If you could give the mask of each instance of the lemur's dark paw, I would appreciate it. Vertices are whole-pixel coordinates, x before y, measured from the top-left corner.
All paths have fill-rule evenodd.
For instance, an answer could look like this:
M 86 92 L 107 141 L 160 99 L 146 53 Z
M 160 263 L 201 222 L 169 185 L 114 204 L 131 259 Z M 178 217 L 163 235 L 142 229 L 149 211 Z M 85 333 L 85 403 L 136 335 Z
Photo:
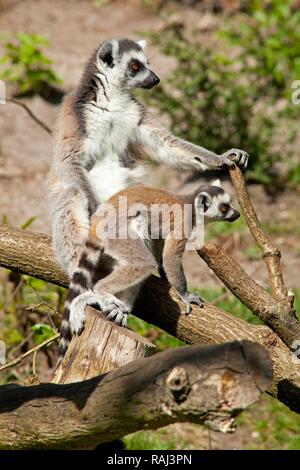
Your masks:
M 192 309 L 192 308 L 191 304 L 195 304 L 199 306 L 199 307 L 203 307 L 204 305 L 204 301 L 198 294 L 186 292 L 183 296 L 180 296 L 184 303 L 185 303 L 186 307 L 185 315 L 189 315 L 191 313 Z
M 230 150 L 226 152 L 222 156 L 239 166 L 242 171 L 245 171 L 247 167 L 248 163 L 249 157 L 248 153 L 242 150 L 236 149 L 230 149 Z

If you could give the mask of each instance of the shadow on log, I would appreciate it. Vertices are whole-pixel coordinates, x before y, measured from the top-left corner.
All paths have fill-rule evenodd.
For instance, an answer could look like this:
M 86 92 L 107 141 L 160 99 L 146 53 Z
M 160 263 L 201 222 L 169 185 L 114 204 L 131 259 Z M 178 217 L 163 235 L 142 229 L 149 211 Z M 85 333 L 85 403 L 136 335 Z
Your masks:
M 259 343 L 266 348 L 273 362 L 274 373 L 272 382 L 269 392 L 293 410 L 300 413 L 300 366 L 293 362 L 292 351 L 284 343 L 280 337 L 280 329 L 277 330 L 277 334 L 268 326 L 250 324 L 206 301 L 203 309 L 193 305 L 193 311 L 189 316 L 185 316 L 183 304 L 173 290 L 163 281 L 152 275 L 146 282 L 142 289 L 133 313 L 144 320 L 157 326 L 189 344 L 218 343 L 244 339 Z M 21 273 L 28 274 L 55 284 L 67 287 L 69 281 L 68 277 L 57 263 L 53 254 L 50 237 L 46 235 L 23 230 L 7 225 L 1 225 L 0 230 L 0 265 L 14 270 Z M 239 285 L 239 298 L 247 304 L 248 292 L 248 283 Z M 229 268 L 228 276 L 233 274 Z M 206 258 L 210 258 L 211 249 Z M 209 246 L 216 247 L 213 243 Z
M 190 346 L 173 349 L 145 358 L 136 360 L 110 373 L 77 383 L 63 384 L 45 384 L 28 387 L 9 385 L 0 387 L 0 449 L 69 449 L 84 448 L 110 441 L 141 429 L 155 428 L 176 422 L 190 421 L 200 424 L 205 424 L 214 430 L 229 432 L 234 430 L 236 415 L 259 398 L 262 392 L 270 386 L 272 375 L 272 364 L 265 349 L 258 345 L 247 341 L 243 341 L 214 346 Z

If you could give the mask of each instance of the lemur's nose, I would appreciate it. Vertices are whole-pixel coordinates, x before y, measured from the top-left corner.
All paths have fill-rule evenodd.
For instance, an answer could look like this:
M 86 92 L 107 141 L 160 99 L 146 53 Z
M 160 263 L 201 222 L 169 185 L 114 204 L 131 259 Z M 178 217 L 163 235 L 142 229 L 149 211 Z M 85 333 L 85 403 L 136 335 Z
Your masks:
M 231 222 L 232 222 L 239 218 L 240 216 L 239 210 L 238 212 L 236 209 L 233 209 L 233 213 L 231 215 L 227 220 Z
M 160 80 L 158 76 L 153 72 L 151 73 L 153 74 L 152 77 L 154 85 L 155 86 L 159 84 L 160 82 Z

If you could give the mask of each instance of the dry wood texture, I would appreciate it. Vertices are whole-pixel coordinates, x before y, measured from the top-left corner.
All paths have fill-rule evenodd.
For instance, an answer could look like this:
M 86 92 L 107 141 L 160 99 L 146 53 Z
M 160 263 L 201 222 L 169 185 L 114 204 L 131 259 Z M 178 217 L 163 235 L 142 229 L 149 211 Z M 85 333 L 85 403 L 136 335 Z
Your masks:
M 85 328 L 81 335 L 74 337 L 66 354 L 63 361 L 55 373 L 52 382 L 57 383 L 69 383 L 88 379 L 101 374 L 109 372 L 134 360 L 152 354 L 156 348 L 151 342 L 132 331 L 114 324 L 113 322 L 107 320 L 103 314 L 91 308 L 87 308 L 87 318 Z
M 298 364 L 293 363 L 291 351 L 284 343 L 279 336 L 280 332 L 276 335 L 269 327 L 252 325 L 206 302 L 203 309 L 194 305 L 192 315 L 184 316 L 184 307 L 173 290 L 164 282 L 155 276 L 151 276 L 144 285 L 133 313 L 143 319 L 160 327 L 171 334 L 190 344 L 213 343 L 219 343 L 241 339 L 246 339 L 257 342 L 266 347 L 273 362 L 274 373 L 270 393 L 295 411 L 300 412 L 300 369 Z M 53 254 L 50 237 L 17 229 L 11 226 L 0 226 L 0 265 L 64 286 L 68 286 L 68 278 L 57 263 Z M 247 303 L 248 293 L 248 284 L 239 285 L 239 297 Z M 232 275 L 231 264 L 227 273 L 229 280 Z
M 235 342 L 229 344 L 202 347 L 190 346 L 169 350 L 153 356 L 136 360 L 108 374 L 77 383 L 67 384 L 46 384 L 29 387 L 10 385 L 0 387 L 0 449 L 44 449 L 85 448 L 115 439 L 143 428 L 155 428 L 179 421 L 189 421 L 206 424 L 213 429 L 225 432 L 233 430 L 236 414 L 259 398 L 260 394 L 270 385 L 272 373 L 272 365 L 264 348 L 250 342 Z

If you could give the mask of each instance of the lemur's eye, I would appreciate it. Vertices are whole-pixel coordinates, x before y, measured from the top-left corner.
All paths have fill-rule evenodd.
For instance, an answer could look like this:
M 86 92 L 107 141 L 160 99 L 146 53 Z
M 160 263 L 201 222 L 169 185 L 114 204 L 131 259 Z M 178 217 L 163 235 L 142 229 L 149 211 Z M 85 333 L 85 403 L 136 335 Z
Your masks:
M 131 70 L 136 73 L 140 70 L 141 66 L 141 64 L 139 62 L 135 61 L 131 63 L 130 66 Z
M 221 206 L 219 207 L 221 212 L 222 212 L 224 215 L 227 211 L 228 213 L 229 205 L 224 203 L 219 205 Z

